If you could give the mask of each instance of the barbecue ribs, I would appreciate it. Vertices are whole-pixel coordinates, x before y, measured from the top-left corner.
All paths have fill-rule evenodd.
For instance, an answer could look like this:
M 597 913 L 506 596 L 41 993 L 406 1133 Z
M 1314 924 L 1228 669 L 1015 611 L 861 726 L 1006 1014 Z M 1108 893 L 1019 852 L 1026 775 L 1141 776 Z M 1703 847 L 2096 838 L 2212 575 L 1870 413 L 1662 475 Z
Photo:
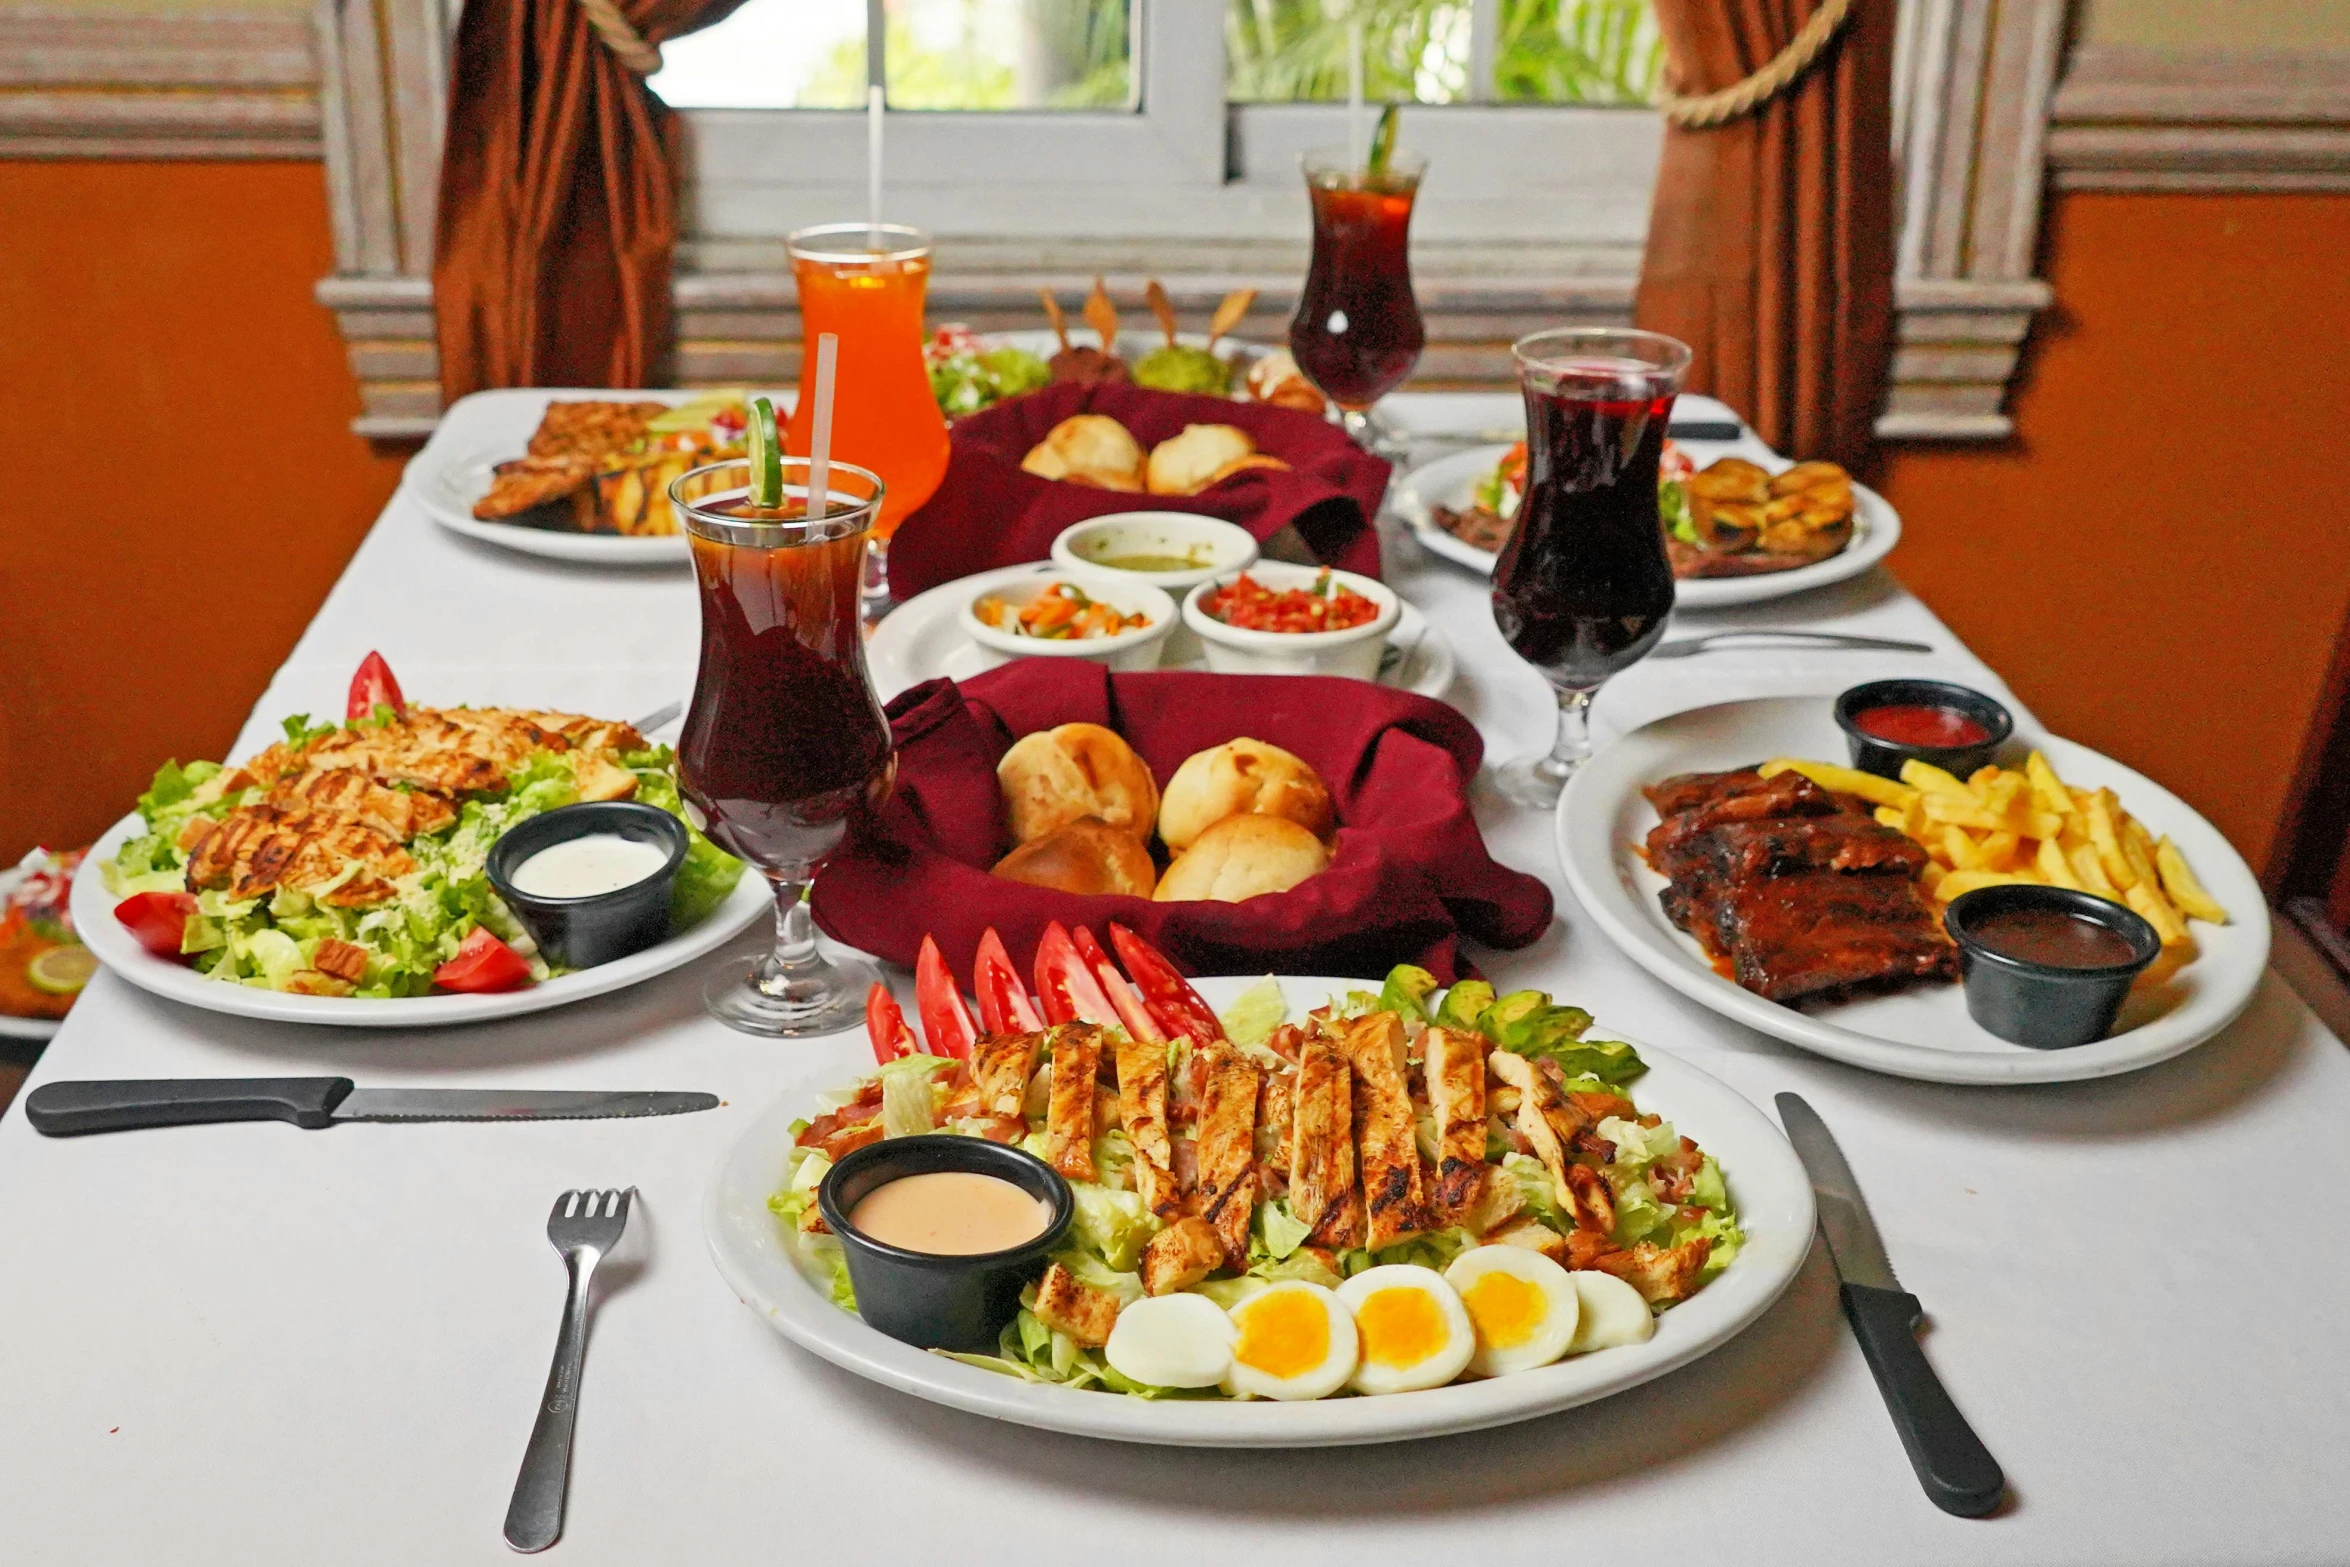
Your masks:
M 1754 769 L 1670 777 L 1644 791 L 1662 818 L 1645 843 L 1650 865 L 1670 883 L 1659 896 L 1667 917 L 1697 940 L 1742 987 L 1781 1002 L 1956 978 L 1955 948 L 1945 938 L 1915 883 L 1928 857 L 1916 843 L 1794 771 L 1763 778 Z

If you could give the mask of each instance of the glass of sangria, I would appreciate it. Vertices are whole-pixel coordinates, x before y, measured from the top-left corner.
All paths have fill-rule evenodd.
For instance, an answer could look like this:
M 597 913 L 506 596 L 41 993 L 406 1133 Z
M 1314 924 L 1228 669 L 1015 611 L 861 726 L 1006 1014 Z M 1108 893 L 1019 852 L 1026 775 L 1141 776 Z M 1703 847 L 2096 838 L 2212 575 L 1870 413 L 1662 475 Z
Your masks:
M 860 466 L 831 462 L 821 517 L 810 517 L 807 458 L 784 457 L 780 505 L 750 504 L 751 463 L 736 459 L 696 468 L 671 483 L 671 498 L 689 536 L 700 598 L 701 638 L 697 679 L 678 749 L 678 778 L 692 819 L 714 842 L 767 876 L 777 899 L 777 940 L 772 954 L 724 969 L 704 990 L 711 1013 L 738 1030 L 772 1037 L 833 1032 L 857 1021 L 876 972 L 862 960 L 835 962 L 820 954 L 806 895 L 819 866 L 841 841 L 854 814 L 878 806 L 895 781 L 892 734 L 867 672 L 859 610 L 864 547 L 888 494 L 880 476 Z
M 1368 410 L 1409 376 L 1424 346 L 1425 334 L 1410 275 L 1408 251 L 1409 225 L 1425 162 L 1416 154 L 1398 150 L 1383 154 L 1376 169 L 1343 153 L 1312 153 L 1302 161 L 1313 217 L 1312 254 L 1298 310 L 1290 326 L 1291 351 L 1304 374 L 1339 408 L 1345 428 L 1364 447 L 1375 450 L 1377 433 Z
M 888 542 L 900 521 L 934 495 L 950 457 L 947 424 L 933 394 L 924 355 L 924 310 L 933 246 L 927 233 L 906 226 L 839 223 L 797 230 L 786 240 L 801 310 L 803 356 L 798 398 L 784 438 L 785 451 L 803 456 L 810 453 L 816 343 L 821 333 L 834 333 L 840 342 L 832 433 L 832 453 L 879 475 L 887 490 L 870 531 L 864 592 L 872 609 L 886 608 Z
M 1676 595 L 1659 516 L 1659 468 L 1670 412 L 1692 353 L 1686 344 L 1658 334 L 1618 329 L 1563 329 L 1529 335 L 1513 347 L 1527 418 L 1529 448 L 1525 495 L 1496 565 L 1491 594 L 1496 623 L 1509 646 L 1544 675 L 1559 703 L 1554 743 L 1547 755 L 1519 759 L 1497 770 L 1501 792 L 1516 803 L 1544 809 L 1554 806 L 1570 775 L 1591 754 L 1588 709 L 1603 682 L 1648 655 L 1664 632 Z

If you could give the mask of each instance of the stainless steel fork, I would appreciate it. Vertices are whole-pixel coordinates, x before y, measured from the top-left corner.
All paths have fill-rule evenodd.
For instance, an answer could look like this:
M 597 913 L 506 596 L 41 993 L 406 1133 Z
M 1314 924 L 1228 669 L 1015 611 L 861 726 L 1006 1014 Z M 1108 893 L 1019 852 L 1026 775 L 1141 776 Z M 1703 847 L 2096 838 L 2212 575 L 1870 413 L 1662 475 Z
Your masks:
M 625 1231 L 634 1188 L 623 1191 L 567 1191 L 557 1199 L 548 1221 L 548 1240 L 566 1261 L 569 1289 L 550 1374 L 505 1521 L 504 1536 L 510 1547 L 526 1553 L 550 1547 L 562 1533 L 569 1466 L 585 1348 L 590 1283 L 597 1264 L 616 1246 Z

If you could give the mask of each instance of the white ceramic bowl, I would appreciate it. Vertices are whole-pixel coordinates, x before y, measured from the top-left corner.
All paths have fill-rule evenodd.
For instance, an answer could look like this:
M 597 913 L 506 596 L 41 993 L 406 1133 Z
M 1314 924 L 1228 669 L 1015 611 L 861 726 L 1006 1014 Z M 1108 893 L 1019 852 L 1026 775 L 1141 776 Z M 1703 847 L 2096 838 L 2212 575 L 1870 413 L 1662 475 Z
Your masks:
M 1400 600 L 1387 586 L 1369 577 L 1338 571 L 1330 573 L 1340 586 L 1374 602 L 1379 612 L 1366 624 L 1331 632 L 1279 633 L 1233 627 L 1207 613 L 1202 601 L 1222 583 L 1238 579 L 1239 571 L 1193 586 L 1182 605 L 1184 625 L 1202 641 L 1209 670 L 1222 673 L 1321 674 L 1376 680 L 1388 635 L 1400 615 Z M 1246 574 L 1273 591 L 1313 587 L 1323 568 L 1260 561 Z
M 1199 583 L 1248 569 L 1259 559 L 1258 543 L 1244 528 L 1213 517 L 1177 511 L 1138 511 L 1103 515 L 1071 526 L 1057 537 L 1051 550 L 1054 563 L 1072 571 L 1113 571 L 1145 581 L 1178 597 Z M 1102 557 L 1140 554 L 1176 555 L 1199 559 L 1200 566 L 1174 571 L 1134 572 L 1104 564 Z M 1192 664 L 1204 657 L 1200 642 L 1187 626 L 1179 623 L 1163 647 L 1161 663 L 1172 666 Z
M 1157 668 L 1165 641 L 1181 622 L 1176 603 L 1166 592 L 1129 573 L 1100 571 L 1057 571 L 991 586 L 972 593 L 959 610 L 960 629 L 988 656 L 991 667 L 1023 657 L 1076 658 L 1103 663 L 1113 670 L 1127 672 Z M 994 597 L 1015 608 L 1063 581 L 1079 586 L 1091 597 L 1126 614 L 1146 616 L 1148 625 L 1111 636 L 1061 640 L 1016 636 L 981 622 L 974 609 L 979 598 Z

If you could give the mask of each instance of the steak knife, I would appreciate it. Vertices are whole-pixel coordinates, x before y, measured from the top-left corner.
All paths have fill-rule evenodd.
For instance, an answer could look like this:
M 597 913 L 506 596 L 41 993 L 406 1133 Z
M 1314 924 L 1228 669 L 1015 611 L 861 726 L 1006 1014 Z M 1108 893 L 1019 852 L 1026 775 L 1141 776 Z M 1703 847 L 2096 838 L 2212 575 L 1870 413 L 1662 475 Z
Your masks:
M 171 1125 L 275 1119 L 313 1130 L 341 1121 L 497 1121 L 642 1117 L 696 1112 L 719 1107 L 719 1098 L 708 1093 L 624 1091 L 617 1092 L 419 1088 L 365 1089 L 342 1077 L 57 1081 L 37 1087 L 25 1100 L 25 1115 L 35 1130 L 50 1137 Z
M 1956 1407 L 1925 1357 L 1914 1333 L 1924 1313 L 1917 1298 L 1901 1288 L 1853 1175 L 1829 1129 L 1806 1101 L 1794 1093 L 1779 1093 L 1775 1101 L 1790 1140 L 1813 1185 L 1819 1218 L 1839 1280 L 1842 1305 L 1922 1486 L 1935 1505 L 1957 1516 L 1981 1516 L 1997 1507 L 2006 1486 L 2001 1468 Z

